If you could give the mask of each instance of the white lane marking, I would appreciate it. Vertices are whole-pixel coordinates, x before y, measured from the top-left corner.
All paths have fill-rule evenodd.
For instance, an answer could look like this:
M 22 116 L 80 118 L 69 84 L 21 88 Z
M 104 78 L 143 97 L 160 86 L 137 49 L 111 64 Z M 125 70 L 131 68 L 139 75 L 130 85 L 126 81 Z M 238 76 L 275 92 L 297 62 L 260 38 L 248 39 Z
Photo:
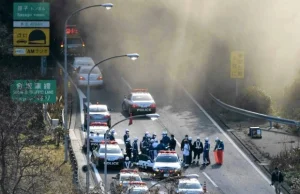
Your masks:
M 208 173 L 202 172 L 204 175 L 205 177 L 206 175 L 206 178 L 214 185 L 212 186 L 218 187 L 214 181 L 206 174 Z
M 91 165 L 95 173 L 94 173 L 97 179 L 98 184 L 100 182 L 102 182 L 102 181 L 99 171 L 97 169 L 95 164 L 91 163 Z
M 132 88 L 128 82 L 122 77 L 121 76 L 122 81 L 126 84 L 129 89 L 132 90 Z
M 249 158 L 234 142 L 224 131 L 203 108 L 193 97 L 180 83 L 180 87 L 184 90 L 185 93 L 195 104 L 209 119 L 219 130 L 229 141 L 238 151 L 246 160 L 265 180 L 269 183 L 270 183 L 269 179 L 263 174 Z

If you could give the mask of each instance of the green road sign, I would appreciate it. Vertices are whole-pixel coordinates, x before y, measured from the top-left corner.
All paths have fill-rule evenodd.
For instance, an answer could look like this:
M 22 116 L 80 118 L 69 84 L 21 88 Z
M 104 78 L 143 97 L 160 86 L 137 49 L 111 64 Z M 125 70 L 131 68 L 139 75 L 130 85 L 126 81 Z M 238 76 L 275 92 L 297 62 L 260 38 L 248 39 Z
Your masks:
M 11 95 L 12 100 L 17 101 L 23 101 L 21 102 L 27 101 L 39 103 L 55 103 L 56 101 L 56 80 L 14 80 L 10 87 Z
M 50 18 L 50 12 L 49 3 L 14 3 L 13 10 L 13 20 L 18 20 L 22 21 L 31 20 L 37 21 L 35 20 L 49 20 Z

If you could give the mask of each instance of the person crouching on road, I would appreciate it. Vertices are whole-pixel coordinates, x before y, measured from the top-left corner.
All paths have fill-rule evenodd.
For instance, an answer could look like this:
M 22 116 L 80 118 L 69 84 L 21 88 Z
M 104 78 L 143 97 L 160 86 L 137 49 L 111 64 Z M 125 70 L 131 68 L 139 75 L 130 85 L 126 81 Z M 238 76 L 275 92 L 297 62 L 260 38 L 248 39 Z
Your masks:
M 137 141 L 138 143 L 138 138 L 136 137 L 135 136 L 134 141 L 132 146 L 132 150 L 133 156 L 132 160 L 135 164 L 135 162 L 138 162 L 138 155 L 139 151 L 138 149 L 138 145 Z
M 184 149 L 185 140 L 189 141 L 188 140 L 188 135 L 185 135 L 185 138 L 182 140 L 181 145 L 181 151 L 185 150 Z
M 210 160 L 209 155 L 210 147 L 209 138 L 207 137 L 206 136 L 205 141 L 203 155 L 203 164 L 201 165 L 208 165 L 210 164 Z
M 176 145 L 176 141 L 174 136 L 172 133 L 171 138 L 169 144 L 169 148 L 171 151 L 175 151 Z
M 195 163 L 198 165 L 199 163 L 200 158 L 201 158 L 200 156 L 203 151 L 203 144 L 200 140 L 200 137 L 197 137 L 197 139 L 194 143 L 193 146 L 194 156 L 193 161 L 194 159 L 193 163 Z M 196 158 L 198 157 L 197 162 L 196 162 Z
M 283 175 L 281 171 L 279 171 L 278 167 L 275 167 L 274 172 L 273 170 L 271 179 L 272 181 L 271 185 L 274 185 L 276 194 L 280 194 L 281 190 L 281 185 L 284 180 L 284 179 Z
M 126 153 L 127 157 L 131 160 L 132 148 L 130 141 L 130 139 L 129 137 L 126 141 Z
M 189 165 L 189 157 L 191 148 L 188 141 L 189 140 L 185 140 L 184 142 L 183 151 L 184 165 L 186 167 L 190 166 Z
M 126 157 L 124 163 L 124 168 L 129 169 L 132 167 L 132 164 L 129 158 L 130 157 Z
M 125 133 L 123 137 L 124 142 L 126 142 L 126 140 L 130 137 L 129 134 L 129 129 L 127 129 L 126 128 Z
M 153 149 L 153 154 L 154 152 L 153 156 L 154 154 L 154 158 L 156 158 L 158 153 L 157 146 L 158 148 L 158 141 L 159 140 L 155 139 L 152 145 Z

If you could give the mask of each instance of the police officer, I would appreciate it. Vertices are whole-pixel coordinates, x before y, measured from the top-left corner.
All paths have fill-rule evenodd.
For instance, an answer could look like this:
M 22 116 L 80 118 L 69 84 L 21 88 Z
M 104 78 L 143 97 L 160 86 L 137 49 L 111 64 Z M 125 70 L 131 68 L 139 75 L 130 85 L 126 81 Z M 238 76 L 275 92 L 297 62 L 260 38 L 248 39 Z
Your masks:
M 112 129 L 109 137 L 110 141 L 115 141 L 115 136 L 114 138 L 115 131 L 116 130 Z
M 185 140 L 184 142 L 183 151 L 184 165 L 186 167 L 190 166 L 189 165 L 189 157 L 191 148 L 189 143 L 188 140 Z
M 149 132 L 147 130 L 144 135 L 144 137 L 148 138 L 149 136 Z
M 165 130 L 162 134 L 162 140 L 165 147 L 168 147 L 169 145 L 170 140 L 169 136 L 168 136 L 166 131 Z
M 192 162 L 197 164 L 197 165 L 199 164 L 200 156 L 203 151 L 203 144 L 200 140 L 200 137 L 197 137 L 197 139 L 194 143 L 193 145 L 194 151 L 193 149 L 194 153 L 194 162 Z M 198 157 L 197 162 L 195 161 L 196 157 Z
M 149 156 L 153 161 L 154 157 L 154 146 L 153 148 L 154 139 L 152 139 L 150 140 L 149 149 Z
M 125 143 L 126 141 L 130 136 L 129 135 L 129 129 L 127 129 L 126 128 L 125 133 L 123 137 Z
M 175 138 L 173 134 L 171 134 L 171 138 L 169 144 L 169 148 L 171 151 L 175 151 L 176 146 L 176 142 Z
M 181 143 L 181 151 L 183 151 L 184 147 L 185 141 L 188 141 L 188 135 L 185 135 L 185 136 Z
M 223 152 L 224 148 L 224 144 L 222 140 L 221 140 L 217 137 L 215 141 L 216 143 L 214 150 L 214 151 L 218 150 L 222 150 Z
M 126 157 L 124 163 L 124 168 L 129 169 L 130 169 L 132 165 L 130 160 L 129 157 Z
M 141 153 L 143 149 L 142 150 L 143 146 L 144 140 L 145 142 L 147 138 L 144 136 L 143 137 L 143 138 L 141 142 L 140 143 L 140 147 Z
M 132 149 L 132 147 L 130 143 L 130 138 L 127 138 L 126 141 L 126 154 L 128 158 L 129 156 L 129 159 L 131 159 Z
M 147 137 L 143 137 L 146 139 L 143 141 L 142 148 L 143 149 L 141 149 L 143 154 L 149 155 L 148 150 L 149 152 L 149 143 Z
M 157 135 L 155 134 L 157 133 L 153 133 L 152 136 L 151 140 L 152 139 L 155 140 Z
M 206 136 L 205 141 L 203 153 L 203 165 L 209 165 L 210 163 L 209 153 L 210 147 L 209 138 L 207 137 Z
M 158 157 L 157 156 L 158 150 L 157 152 L 158 141 L 159 140 L 155 139 L 152 145 L 153 148 L 154 158 Z
M 188 164 L 190 165 L 192 162 L 192 158 L 193 148 L 192 137 L 189 137 L 188 139 L 189 147 L 190 145 L 190 150 L 188 151 L 190 151 L 189 155 Z
M 276 194 L 280 194 L 281 190 L 281 185 L 284 179 L 284 177 L 281 171 L 279 171 L 278 167 L 275 167 L 274 171 L 272 173 L 271 181 L 272 181 L 271 185 L 274 185 Z
M 138 153 L 139 153 L 138 149 L 138 145 L 137 141 L 138 143 L 138 138 L 136 137 L 135 136 L 134 141 L 132 147 L 133 159 L 132 160 L 133 162 L 137 162 L 138 160 Z
M 162 140 L 161 139 L 159 145 L 158 143 L 156 150 L 157 148 L 157 152 L 158 154 L 161 150 L 165 150 L 165 147 Z

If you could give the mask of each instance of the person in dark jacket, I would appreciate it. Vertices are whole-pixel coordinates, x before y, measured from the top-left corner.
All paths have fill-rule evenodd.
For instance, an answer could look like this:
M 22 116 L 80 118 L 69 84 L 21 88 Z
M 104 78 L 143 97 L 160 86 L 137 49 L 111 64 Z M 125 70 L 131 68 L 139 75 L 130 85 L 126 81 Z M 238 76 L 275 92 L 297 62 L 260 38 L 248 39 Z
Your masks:
M 175 151 L 176 145 L 176 141 L 174 136 L 172 133 L 171 138 L 169 144 L 169 148 L 171 151 Z
M 199 163 L 200 158 L 201 158 L 200 156 L 203 151 L 203 144 L 200 140 L 200 137 L 197 137 L 197 139 L 193 144 L 194 157 L 193 160 L 194 160 L 193 163 L 195 163 L 198 165 Z M 196 162 L 196 158 L 197 158 L 197 162 Z
M 157 135 L 154 133 L 153 134 L 151 139 L 155 140 Z
M 165 150 L 166 149 L 164 145 L 162 140 L 159 141 L 161 142 L 157 145 L 156 149 L 158 154 L 161 150 Z
M 192 162 L 192 160 L 193 156 L 192 158 L 193 148 L 192 137 L 190 137 L 189 136 L 188 141 L 190 148 L 190 149 L 189 152 L 190 150 L 188 161 L 189 166 Z
M 205 141 L 203 153 L 203 165 L 206 166 L 204 165 L 209 165 L 211 163 L 210 160 L 209 155 L 210 147 L 209 138 L 207 137 L 206 136 Z
M 183 151 L 185 143 L 185 141 L 188 141 L 188 135 L 185 135 L 185 138 L 182 140 L 181 145 L 181 151 Z
M 123 137 L 124 142 L 126 142 L 126 140 L 130 137 L 129 134 L 129 129 L 127 129 L 126 128 L 125 133 Z
M 274 171 L 272 173 L 272 178 L 271 182 L 272 181 L 271 185 L 274 185 L 276 194 L 280 194 L 281 190 L 281 185 L 284 180 L 284 179 L 283 175 L 281 171 L 279 171 L 278 167 L 275 167 Z
M 141 150 L 142 154 L 148 155 L 149 157 L 149 142 L 147 138 L 145 137 L 144 136 L 145 139 L 142 144 L 142 146 Z
M 132 147 L 132 152 L 133 156 L 132 161 L 134 162 L 138 162 L 138 152 L 139 154 L 138 145 L 137 141 L 138 143 L 138 138 L 136 137 L 135 136 L 134 141 Z
M 110 141 L 115 141 L 115 136 L 114 138 L 115 131 L 116 130 L 112 129 L 109 136 Z
M 162 133 L 162 140 L 165 147 L 168 147 L 169 145 L 170 140 L 169 136 L 168 136 L 166 131 Z
M 128 156 L 131 161 L 132 147 L 130 143 L 130 138 L 127 138 L 126 143 L 126 152 L 127 158 Z

